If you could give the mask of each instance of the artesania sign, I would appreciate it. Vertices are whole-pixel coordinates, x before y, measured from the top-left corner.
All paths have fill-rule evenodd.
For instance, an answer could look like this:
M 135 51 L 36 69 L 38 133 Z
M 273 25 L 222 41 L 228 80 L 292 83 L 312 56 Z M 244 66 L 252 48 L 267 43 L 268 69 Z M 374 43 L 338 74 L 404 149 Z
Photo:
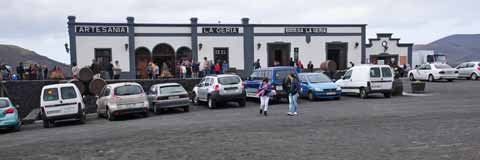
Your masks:
M 285 33 L 327 33 L 327 28 L 325 27 L 289 27 L 285 28 Z
M 237 27 L 206 27 L 202 28 L 202 33 L 206 33 L 223 34 L 231 33 L 238 34 L 239 32 L 239 28 Z
M 79 33 L 127 33 L 128 31 L 128 30 L 127 26 L 76 26 L 76 32 Z

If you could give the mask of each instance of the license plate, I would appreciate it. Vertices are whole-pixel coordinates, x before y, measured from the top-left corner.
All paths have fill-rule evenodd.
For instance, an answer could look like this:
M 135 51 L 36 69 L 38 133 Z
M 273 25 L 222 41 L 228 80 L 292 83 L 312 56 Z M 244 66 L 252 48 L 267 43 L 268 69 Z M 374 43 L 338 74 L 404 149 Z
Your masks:
M 47 111 L 48 114 L 51 114 L 60 113 L 60 110 L 50 110 L 52 111 Z
M 381 88 L 381 85 L 372 85 L 372 88 Z
M 179 99 L 179 96 L 172 96 L 167 99 Z
M 250 97 L 256 97 L 256 93 L 247 93 L 247 96 Z
M 74 112 L 74 109 L 76 108 L 66 108 L 62 111 L 64 111 L 64 113 L 70 113 Z
M 277 86 L 276 89 L 277 90 L 281 91 L 282 89 L 283 91 L 283 87 L 281 86 Z
M 327 95 L 336 95 L 336 92 L 327 92 Z

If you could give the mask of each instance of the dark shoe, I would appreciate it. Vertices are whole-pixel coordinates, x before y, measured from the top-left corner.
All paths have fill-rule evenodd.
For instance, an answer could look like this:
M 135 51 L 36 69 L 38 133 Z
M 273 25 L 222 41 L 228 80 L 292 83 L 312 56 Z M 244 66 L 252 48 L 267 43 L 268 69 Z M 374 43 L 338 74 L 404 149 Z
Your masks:
M 267 116 L 267 111 L 264 111 L 264 116 Z
M 263 110 L 261 108 L 259 113 L 262 114 L 263 112 Z

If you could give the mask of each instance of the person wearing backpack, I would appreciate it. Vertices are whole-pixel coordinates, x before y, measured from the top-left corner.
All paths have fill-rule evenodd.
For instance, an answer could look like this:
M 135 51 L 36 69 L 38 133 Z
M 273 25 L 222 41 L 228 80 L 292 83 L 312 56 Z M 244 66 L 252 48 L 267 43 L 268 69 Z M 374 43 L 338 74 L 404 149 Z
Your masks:
M 286 90 L 288 94 L 289 100 L 289 112 L 287 112 L 287 115 L 292 116 L 298 115 L 297 110 L 297 105 L 298 107 L 297 101 L 299 93 L 300 87 L 300 83 L 298 79 L 295 74 L 295 73 L 291 72 L 284 80 L 283 87 L 287 89 Z
M 257 91 L 257 96 L 261 97 L 260 98 L 260 112 L 258 113 L 262 114 L 263 112 L 264 116 L 267 116 L 268 106 L 269 100 L 272 90 L 271 85 L 269 82 L 268 78 L 264 78 L 261 85 L 259 87 Z

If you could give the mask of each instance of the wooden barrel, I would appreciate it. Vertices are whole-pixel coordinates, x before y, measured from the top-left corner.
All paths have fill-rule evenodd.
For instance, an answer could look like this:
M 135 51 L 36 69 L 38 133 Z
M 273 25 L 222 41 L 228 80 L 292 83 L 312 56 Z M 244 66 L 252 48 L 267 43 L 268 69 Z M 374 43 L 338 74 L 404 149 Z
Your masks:
M 81 94 L 85 94 L 85 87 L 84 83 L 77 79 L 72 79 L 67 82 L 69 83 L 73 83 L 79 90 Z
M 105 80 L 98 78 L 94 79 L 89 83 L 89 92 L 94 95 L 98 95 L 106 84 L 107 84 Z
M 94 75 L 93 72 L 90 68 L 85 67 L 81 69 L 80 70 L 78 74 L 78 79 L 83 82 L 88 82 L 92 80 Z
M 330 60 L 326 60 L 328 61 L 323 61 L 325 62 L 321 63 L 320 68 L 321 69 L 327 72 L 335 72 L 337 69 L 337 65 L 334 61 Z

